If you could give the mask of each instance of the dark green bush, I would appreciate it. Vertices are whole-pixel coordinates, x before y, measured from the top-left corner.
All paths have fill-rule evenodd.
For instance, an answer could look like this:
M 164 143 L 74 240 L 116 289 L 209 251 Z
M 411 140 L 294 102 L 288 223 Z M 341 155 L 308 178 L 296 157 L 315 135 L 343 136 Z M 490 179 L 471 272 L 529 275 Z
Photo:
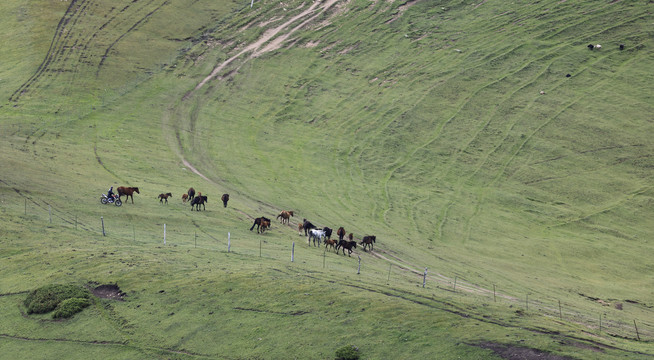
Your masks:
M 53 314 L 53 319 L 64 318 L 69 318 L 75 314 L 82 311 L 83 309 L 91 304 L 91 300 L 87 298 L 71 298 L 62 301 L 55 310 Z
M 358 360 L 359 358 L 359 352 L 357 347 L 353 345 L 349 345 L 341 348 L 336 351 L 336 360 Z
M 80 286 L 68 284 L 70 285 L 48 285 L 32 291 L 27 297 L 24 302 L 28 314 L 34 313 L 39 314 L 46 313 L 54 310 L 64 300 L 73 298 L 90 299 L 90 292 L 86 289 Z

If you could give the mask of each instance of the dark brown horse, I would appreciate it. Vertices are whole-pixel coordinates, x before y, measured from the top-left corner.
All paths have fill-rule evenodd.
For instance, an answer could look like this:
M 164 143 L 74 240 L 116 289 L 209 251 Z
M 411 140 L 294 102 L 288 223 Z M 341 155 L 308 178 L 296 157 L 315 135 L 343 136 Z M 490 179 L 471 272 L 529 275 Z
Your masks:
M 205 205 L 208 201 L 206 196 L 201 195 L 201 193 L 198 193 L 198 196 L 194 197 L 194 198 L 191 202 L 191 208 L 192 212 L 195 206 L 197 211 L 200 211 L 199 206 L 202 205 L 204 210 L 206 210 L 206 205 Z
M 229 194 L 223 194 L 221 198 L 221 199 L 223 203 L 225 208 L 227 207 L 227 204 L 229 200 Z
M 339 241 L 344 239 L 346 232 L 344 228 L 343 227 L 339 227 L 337 231 L 337 236 L 338 234 Z
M 343 249 L 343 255 L 345 255 L 345 251 L 347 248 L 348 252 L 349 257 L 353 251 L 352 249 L 357 247 L 356 241 L 352 241 L 340 240 L 336 247 L 336 251 L 338 254 L 339 247 Z
M 363 250 L 366 251 L 366 249 L 369 245 L 370 247 L 371 252 L 372 251 L 374 247 L 374 243 L 376 242 L 376 236 L 372 235 L 370 236 L 364 236 L 361 241 L 360 244 L 363 245 Z
M 265 217 L 260 217 L 255 219 L 250 231 L 252 231 L 255 226 L 257 226 L 257 233 L 262 233 L 268 228 L 270 228 L 270 224 L 271 220 Z
M 189 202 L 190 201 L 192 201 L 195 196 L 195 192 L 196 193 L 194 188 L 190 187 L 187 192 Z
M 131 197 L 133 204 L 133 193 L 135 192 L 140 195 L 139 188 L 137 187 L 126 187 L 122 186 L 117 188 L 117 191 L 120 199 L 121 196 L 126 196 L 126 199 L 129 199 Z
M 189 194 L 185 193 L 182 195 L 182 199 L 183 203 L 187 203 L 186 202 L 188 199 L 188 195 Z
M 168 203 L 168 198 L 173 196 L 172 195 L 171 193 L 162 193 L 157 197 L 160 199 L 160 203 L 163 203 L 164 199 L 166 204 Z

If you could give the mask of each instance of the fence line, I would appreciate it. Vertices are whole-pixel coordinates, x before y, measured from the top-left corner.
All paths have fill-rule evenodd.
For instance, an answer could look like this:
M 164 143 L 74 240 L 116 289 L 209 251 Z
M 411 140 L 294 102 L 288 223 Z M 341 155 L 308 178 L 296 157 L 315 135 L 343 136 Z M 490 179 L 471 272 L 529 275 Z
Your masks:
M 524 310 L 532 313 L 539 312 L 546 316 L 564 321 L 585 325 L 589 329 L 589 333 L 612 336 L 640 341 L 654 341 L 654 323 L 645 319 L 636 319 L 624 320 L 608 318 L 606 313 L 598 318 L 573 309 L 573 306 L 566 306 L 560 299 L 546 300 L 530 298 L 529 293 L 524 293 Z M 47 210 L 47 226 L 53 226 L 53 218 L 61 220 L 62 226 L 106 236 L 124 239 L 130 238 L 137 242 L 136 231 L 133 224 L 130 236 L 126 236 L 123 231 L 113 225 L 109 225 L 110 231 L 105 232 L 104 216 L 101 216 L 101 229 L 91 225 L 91 221 L 87 222 L 81 220 L 77 215 L 61 211 L 44 201 L 42 205 L 23 194 L 19 193 L 24 199 L 24 216 L 39 219 L 38 211 L 28 211 L 28 202 L 38 208 L 44 215 Z M 429 276 L 427 267 L 422 273 L 403 264 L 399 265 L 383 257 L 378 257 L 383 261 L 390 261 L 387 282 L 390 283 L 392 268 L 395 267 L 403 271 L 422 275 L 422 288 L 430 288 L 429 282 L 434 281 L 438 284 L 452 285 L 451 292 L 461 296 L 470 295 L 489 299 L 490 291 L 481 286 L 469 283 L 455 275 L 453 285 L 451 280 L 438 273 Z M 232 253 L 231 232 L 227 232 L 226 239 L 227 248 L 221 248 L 221 240 L 202 230 L 198 225 L 193 224 L 209 238 L 217 242 L 214 246 L 197 246 L 197 229 L 192 234 L 174 229 L 171 235 L 177 236 L 181 239 L 193 237 L 193 241 L 188 243 L 181 241 L 167 241 L 175 246 L 183 246 L 192 244 L 194 248 L 211 251 L 226 251 Z M 512 304 L 519 305 L 521 300 L 517 297 L 510 296 L 505 293 L 499 297 Z M 157 237 L 161 242 L 161 237 L 154 233 L 146 237 L 146 243 L 156 243 Z M 237 252 L 242 255 L 256 257 L 256 250 L 251 249 Z M 496 284 L 492 284 L 492 301 L 497 302 L 498 293 L 496 288 Z M 295 242 L 293 241 L 290 249 L 291 255 L 291 262 L 295 262 Z M 260 237 L 258 257 L 263 257 L 263 248 L 262 239 Z M 357 274 L 361 274 L 361 257 L 358 256 Z M 166 246 L 166 224 L 163 224 L 163 241 Z M 326 261 L 326 248 L 323 254 L 323 269 Z M 268 254 L 265 258 L 282 260 Z M 276 252 L 284 252 L 280 249 L 275 249 Z M 457 292 L 457 285 L 460 291 Z M 596 328 L 597 333 L 593 332 Z

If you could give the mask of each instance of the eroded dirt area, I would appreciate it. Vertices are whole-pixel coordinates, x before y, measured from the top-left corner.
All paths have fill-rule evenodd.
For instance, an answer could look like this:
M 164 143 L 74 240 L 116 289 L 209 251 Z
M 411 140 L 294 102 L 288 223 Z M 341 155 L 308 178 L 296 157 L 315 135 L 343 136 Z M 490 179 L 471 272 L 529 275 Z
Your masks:
M 115 300 L 124 301 L 124 297 L 126 294 L 115 284 L 106 284 L 104 285 L 100 285 L 92 289 L 91 290 L 93 294 L 97 297 Z
M 571 358 L 552 354 L 538 350 L 524 347 L 509 346 L 490 342 L 478 344 L 481 348 L 493 350 L 496 354 L 504 359 L 515 360 L 571 360 Z

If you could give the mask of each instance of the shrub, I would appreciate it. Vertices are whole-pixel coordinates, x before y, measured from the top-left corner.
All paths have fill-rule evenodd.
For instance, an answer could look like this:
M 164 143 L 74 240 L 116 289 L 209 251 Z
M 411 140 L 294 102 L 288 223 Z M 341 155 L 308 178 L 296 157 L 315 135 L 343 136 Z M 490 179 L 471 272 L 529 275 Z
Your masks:
M 356 346 L 352 345 L 348 345 L 341 348 L 336 351 L 336 360 L 358 360 L 359 358 L 359 354 L 358 349 Z
M 91 304 L 91 300 L 87 298 L 70 298 L 64 300 L 58 305 L 53 314 L 53 319 L 64 318 L 70 318 L 75 314 L 82 311 L 83 309 Z
M 34 313 L 39 314 L 46 313 L 54 310 L 64 300 L 73 298 L 90 299 L 90 292 L 85 288 L 75 285 L 68 284 L 70 285 L 48 285 L 37 289 L 31 292 L 24 301 L 24 304 L 27 308 L 27 313 L 30 314 Z

